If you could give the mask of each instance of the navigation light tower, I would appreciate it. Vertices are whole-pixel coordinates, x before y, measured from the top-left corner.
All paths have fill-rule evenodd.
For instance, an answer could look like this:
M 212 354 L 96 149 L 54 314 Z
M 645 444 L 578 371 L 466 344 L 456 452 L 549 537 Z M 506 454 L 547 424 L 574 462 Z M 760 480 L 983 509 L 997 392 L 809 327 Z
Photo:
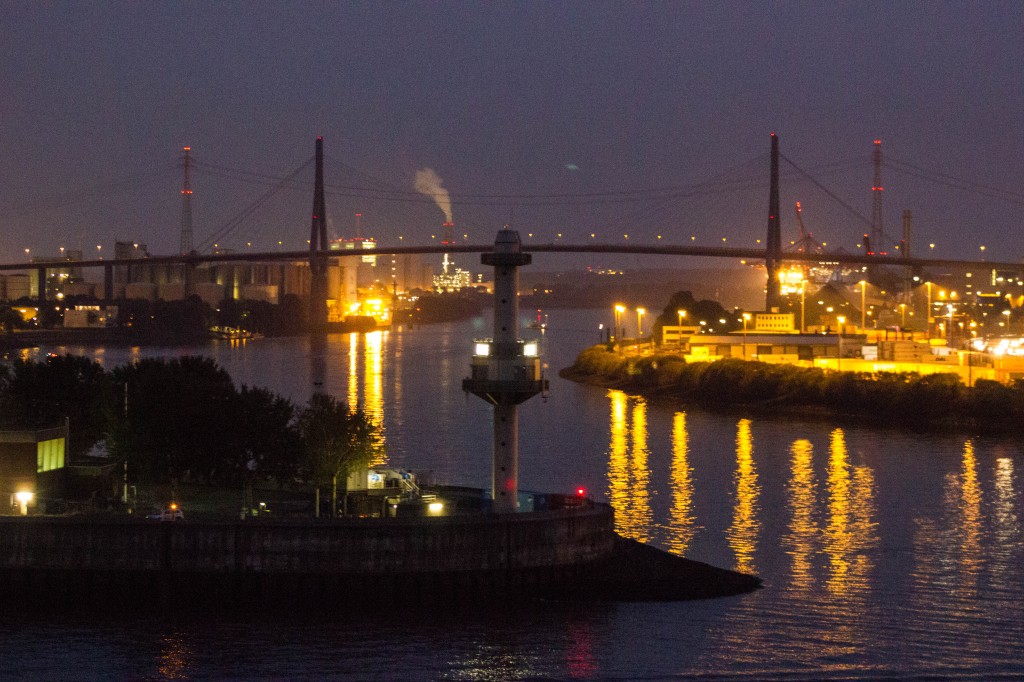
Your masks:
M 542 376 L 537 342 L 519 339 L 518 290 L 518 267 L 531 263 L 531 255 L 522 251 L 518 233 L 506 227 L 497 233 L 493 252 L 481 254 L 481 263 L 494 266 L 494 319 L 493 338 L 476 340 L 471 365 L 471 377 L 463 380 L 463 389 L 491 403 L 493 407 L 493 447 L 492 490 L 495 513 L 511 513 L 518 510 L 518 405 L 547 389 L 548 381 Z

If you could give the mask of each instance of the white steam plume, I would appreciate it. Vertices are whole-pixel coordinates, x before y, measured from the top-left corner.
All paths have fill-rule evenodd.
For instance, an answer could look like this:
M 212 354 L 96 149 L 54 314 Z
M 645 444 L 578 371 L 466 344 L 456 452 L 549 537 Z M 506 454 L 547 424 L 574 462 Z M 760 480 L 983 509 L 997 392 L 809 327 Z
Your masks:
M 424 168 L 416 172 L 414 185 L 416 190 L 419 192 L 432 197 L 435 202 L 444 213 L 448 222 L 452 222 L 453 219 L 452 214 L 451 201 L 449 193 L 442 185 L 442 181 L 432 168 Z

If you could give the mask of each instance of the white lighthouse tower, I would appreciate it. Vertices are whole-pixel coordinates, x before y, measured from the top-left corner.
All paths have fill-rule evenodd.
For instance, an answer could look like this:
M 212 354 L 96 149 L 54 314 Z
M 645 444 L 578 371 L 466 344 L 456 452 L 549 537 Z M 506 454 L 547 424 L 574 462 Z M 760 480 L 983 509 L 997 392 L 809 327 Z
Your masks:
M 547 389 L 547 380 L 542 377 L 537 341 L 525 341 L 519 338 L 518 295 L 518 267 L 531 263 L 531 255 L 522 251 L 518 233 L 506 227 L 497 233 L 493 252 L 481 254 L 481 263 L 494 266 L 494 323 L 493 338 L 476 340 L 471 365 L 471 376 L 463 381 L 463 389 L 493 404 L 493 459 L 492 480 L 493 508 L 496 513 L 511 513 L 518 510 L 518 405 Z

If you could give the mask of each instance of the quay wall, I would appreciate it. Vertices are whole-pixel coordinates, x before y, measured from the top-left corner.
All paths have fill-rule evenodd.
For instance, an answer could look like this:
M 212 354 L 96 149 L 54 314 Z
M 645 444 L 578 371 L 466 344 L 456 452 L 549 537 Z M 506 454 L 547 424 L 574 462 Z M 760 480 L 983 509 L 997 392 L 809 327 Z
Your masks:
M 129 519 L 85 519 L 38 517 L 0 519 L 0 594 L 29 601 L 73 602 L 81 597 L 133 599 L 159 596 L 163 600 L 239 600 L 319 601 L 324 605 L 377 599 L 388 594 L 429 594 L 434 597 L 550 594 L 614 552 L 613 512 L 606 504 L 583 508 L 506 515 L 395 519 L 355 519 L 310 521 L 165 522 Z

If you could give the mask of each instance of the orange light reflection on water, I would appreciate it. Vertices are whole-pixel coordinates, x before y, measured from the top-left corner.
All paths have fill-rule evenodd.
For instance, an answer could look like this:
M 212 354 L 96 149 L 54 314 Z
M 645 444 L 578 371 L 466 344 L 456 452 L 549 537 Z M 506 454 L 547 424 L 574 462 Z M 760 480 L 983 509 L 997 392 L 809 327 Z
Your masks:
M 737 425 L 736 446 L 737 469 L 734 475 L 735 485 L 735 503 L 732 523 L 727 532 L 727 539 L 736 557 L 735 570 L 746 573 L 757 573 L 754 561 L 760 527 L 758 499 L 760 495 L 760 488 L 753 458 L 754 446 L 750 419 L 740 419 Z
M 676 412 L 673 417 L 672 444 L 672 464 L 670 478 L 672 499 L 669 519 L 666 524 L 668 550 L 676 554 L 684 555 L 698 528 L 693 508 L 694 487 L 689 457 L 688 437 L 685 412 Z
M 994 482 L 995 498 L 993 502 L 992 518 L 995 544 L 992 559 L 992 583 L 1002 589 L 1010 589 L 1018 568 L 1015 558 L 1021 542 L 1021 531 L 1016 503 L 1016 491 L 1013 460 L 1007 457 L 1000 457 L 995 461 Z
M 818 527 L 815 522 L 816 492 L 813 468 L 813 445 L 807 439 L 798 439 L 791 444 L 791 477 L 788 486 L 788 504 L 791 516 L 788 532 L 782 540 L 791 559 L 791 583 L 793 588 L 802 591 L 808 590 L 813 586 L 812 558 L 817 550 L 818 540 Z
M 829 591 L 837 595 L 859 596 L 871 587 L 868 579 L 872 564 L 868 550 L 877 543 L 874 502 L 874 475 L 869 467 L 850 465 L 844 431 L 836 428 L 831 435 L 827 473 L 828 511 L 824 539 L 824 550 L 829 560 L 829 574 L 825 585 Z
M 348 335 L 349 337 L 349 347 L 348 356 L 349 364 L 348 373 L 347 394 L 348 406 L 351 413 L 359 409 L 359 379 L 358 370 L 359 366 L 358 361 L 359 349 L 358 342 L 361 335 L 352 333 Z
M 174 680 L 179 679 L 187 679 L 191 677 L 189 670 L 192 654 L 184 636 L 179 633 L 165 634 L 160 639 L 160 649 L 158 669 L 162 679 Z
M 650 539 L 652 520 L 649 488 L 650 480 L 647 423 L 647 403 L 643 398 L 630 397 L 620 391 L 613 391 L 609 392 L 611 411 L 608 474 L 608 499 L 615 511 L 615 528 L 620 535 L 644 542 Z

